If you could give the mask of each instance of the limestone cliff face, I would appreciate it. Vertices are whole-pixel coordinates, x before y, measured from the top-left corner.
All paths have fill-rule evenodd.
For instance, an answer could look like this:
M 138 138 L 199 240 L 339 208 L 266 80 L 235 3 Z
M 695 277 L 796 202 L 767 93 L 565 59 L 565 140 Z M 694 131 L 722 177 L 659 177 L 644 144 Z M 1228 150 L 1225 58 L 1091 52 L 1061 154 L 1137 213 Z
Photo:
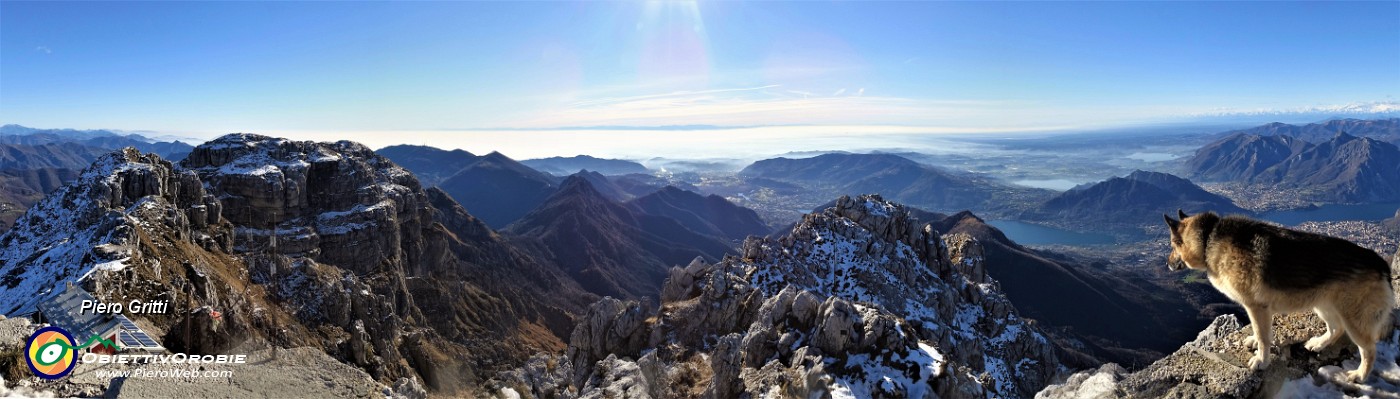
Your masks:
M 490 375 L 541 350 L 562 350 L 574 317 L 596 298 L 583 293 L 576 283 L 500 237 L 445 195 L 424 191 L 413 176 L 359 144 L 299 142 L 254 135 L 228 135 L 197 147 L 179 167 L 152 155 L 127 150 L 104 156 L 77 179 L 35 206 L 0 242 L 0 314 L 14 316 L 32 311 L 35 303 L 70 281 L 87 286 L 97 297 L 109 300 L 170 300 L 174 309 L 169 315 L 141 317 L 171 350 L 215 354 L 251 340 L 284 347 L 311 346 L 387 382 L 416 376 L 441 393 L 474 386 L 479 375 Z M 215 310 L 224 316 L 218 323 L 211 316 Z
M 608 298 L 593 305 L 575 329 L 563 357 L 541 355 L 524 367 L 501 375 L 495 386 L 500 390 L 539 397 L 744 397 L 814 397 L 827 394 L 860 397 L 1025 397 L 1033 394 L 1061 372 L 1056 352 L 1035 325 L 1021 318 L 986 274 L 977 241 L 963 236 L 953 249 L 932 227 L 916 225 L 903 207 L 872 195 L 855 198 L 843 197 L 831 208 L 806 216 L 787 235 L 777 239 L 750 238 L 737 255 L 712 264 L 698 260 L 683 268 L 673 268 L 662 290 L 660 308 Z
M 471 382 L 477 373 L 522 361 L 532 351 L 560 348 L 573 314 L 583 311 L 580 303 L 593 300 L 571 281 L 512 247 L 443 193 L 425 191 L 415 176 L 364 146 L 353 142 L 318 143 L 234 133 L 198 146 L 180 165 L 199 174 L 208 190 L 224 204 L 223 213 L 235 229 L 233 251 L 246 257 L 253 280 L 273 289 L 274 296 L 310 326 L 324 333 L 328 341 L 339 342 L 326 350 L 371 372 L 374 377 L 392 379 L 417 373 L 436 389 Z
M 227 135 L 196 147 L 180 165 L 198 174 L 210 192 L 224 204 L 224 215 L 235 227 L 233 252 L 244 255 L 253 281 L 273 288 L 274 297 L 285 303 L 304 323 L 321 330 L 340 344 L 326 348 L 378 378 L 394 378 L 415 374 L 402 344 L 404 336 L 431 325 L 415 303 L 408 277 L 445 267 L 447 245 L 430 245 L 433 212 L 426 195 L 412 175 L 356 142 L 323 143 L 296 141 L 249 134 Z
M 404 271 L 405 267 L 435 266 L 416 258 L 441 259 L 441 253 L 425 252 L 427 231 L 432 225 L 432 208 L 417 179 L 406 171 L 362 145 L 352 142 L 320 143 L 288 140 L 248 134 L 226 135 L 195 148 L 181 164 L 184 168 L 195 171 L 225 206 L 224 216 L 238 227 L 237 250 L 246 253 L 273 253 L 296 256 L 302 255 L 362 274 L 385 271 Z

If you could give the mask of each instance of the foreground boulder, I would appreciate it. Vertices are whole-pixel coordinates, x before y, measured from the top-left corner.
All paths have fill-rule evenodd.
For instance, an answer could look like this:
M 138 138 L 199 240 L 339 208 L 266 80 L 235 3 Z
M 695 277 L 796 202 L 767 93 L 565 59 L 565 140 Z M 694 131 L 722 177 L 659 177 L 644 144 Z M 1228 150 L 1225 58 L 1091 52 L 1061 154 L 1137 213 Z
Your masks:
M 1347 339 L 1343 339 L 1319 352 L 1304 349 L 1304 342 L 1325 332 L 1325 324 L 1313 313 L 1299 313 L 1275 316 L 1273 326 L 1275 357 L 1265 370 L 1255 372 L 1246 367 L 1248 360 L 1254 353 L 1255 345 L 1244 345 L 1243 339 L 1252 334 L 1252 329 L 1233 315 L 1221 315 L 1195 339 L 1168 356 L 1139 371 L 1130 373 L 1114 364 L 1075 374 L 1063 383 L 1051 386 L 1037 394 L 1036 398 L 1141 398 L 1172 397 L 1176 398 L 1267 397 L 1343 397 L 1400 398 L 1400 366 L 1395 362 L 1400 353 L 1400 308 L 1391 316 L 1395 326 L 1378 344 L 1376 364 L 1370 378 L 1358 384 L 1346 380 L 1344 372 L 1357 369 L 1359 361 L 1357 347 Z M 1400 270 L 1400 252 L 1392 258 L 1392 288 L 1400 287 L 1396 271 Z

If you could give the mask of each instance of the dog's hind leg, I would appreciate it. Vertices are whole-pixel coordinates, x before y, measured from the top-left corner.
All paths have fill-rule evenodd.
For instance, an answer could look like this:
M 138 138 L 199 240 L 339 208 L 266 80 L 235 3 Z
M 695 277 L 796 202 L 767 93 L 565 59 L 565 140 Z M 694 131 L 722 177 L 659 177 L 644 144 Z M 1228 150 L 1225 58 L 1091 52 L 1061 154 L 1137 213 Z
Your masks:
M 1345 326 L 1348 335 L 1357 346 L 1360 354 L 1360 363 L 1357 369 L 1347 373 L 1347 378 L 1351 381 L 1359 383 L 1365 380 L 1369 375 L 1373 367 L 1376 355 L 1376 346 L 1382 335 L 1389 331 L 1391 311 L 1390 307 L 1389 292 L 1385 292 L 1387 301 L 1375 301 L 1358 307 L 1354 313 L 1346 315 Z
M 1253 370 L 1263 370 L 1269 363 L 1271 340 L 1272 342 L 1272 312 L 1267 306 L 1251 305 L 1245 305 L 1254 333 L 1254 337 L 1257 345 L 1257 352 L 1248 362 L 1248 367 Z
M 1344 322 L 1340 314 L 1329 308 L 1322 306 L 1314 307 L 1314 311 L 1326 324 L 1327 331 L 1322 335 L 1309 339 L 1304 345 L 1306 349 L 1316 352 L 1319 352 L 1335 343 L 1344 333 Z
M 1375 334 L 1375 327 L 1368 325 L 1348 325 L 1348 334 L 1353 341 L 1358 347 L 1360 355 L 1360 363 L 1357 369 L 1347 373 L 1347 379 L 1358 384 L 1363 381 L 1368 377 L 1373 366 L 1376 355 L 1376 350 L 1377 338 Z

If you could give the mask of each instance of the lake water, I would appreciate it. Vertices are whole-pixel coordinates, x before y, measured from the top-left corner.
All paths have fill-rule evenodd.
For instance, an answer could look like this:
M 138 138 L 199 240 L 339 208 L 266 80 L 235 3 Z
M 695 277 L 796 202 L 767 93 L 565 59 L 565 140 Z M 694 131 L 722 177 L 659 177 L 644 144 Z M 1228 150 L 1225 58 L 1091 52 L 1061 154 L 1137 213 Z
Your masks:
M 1268 212 L 1260 215 L 1263 219 L 1290 226 L 1299 224 L 1308 221 L 1374 220 L 1385 219 L 1394 216 L 1400 203 L 1389 203 L 1385 204 L 1337 205 L 1325 205 L 1315 209 L 1303 210 L 1295 210 Z
M 1377 220 L 1393 217 L 1400 203 L 1386 204 L 1340 205 L 1327 205 L 1314 209 L 1270 212 L 1260 215 L 1261 218 L 1288 226 L 1292 226 L 1308 221 Z M 1010 220 L 994 220 L 987 223 L 1001 230 L 1012 240 L 1023 245 L 1091 245 L 1115 243 L 1114 237 L 1106 234 L 1076 232 L 1057 228 Z
M 1021 180 L 1012 181 L 1013 184 L 1035 188 L 1040 188 L 1061 191 L 1066 191 L 1081 183 L 1064 179 L 1063 179 L 1025 179 Z
M 1136 152 L 1125 157 L 1127 158 L 1147 162 L 1159 162 L 1172 160 L 1178 158 L 1178 156 L 1169 153 L 1159 152 Z
M 1048 245 L 1053 244 L 1078 245 L 1114 244 L 1115 240 L 1112 236 L 1105 234 L 1076 232 L 1057 228 L 1009 220 L 994 220 L 986 222 L 1002 231 L 1008 238 L 1022 245 Z

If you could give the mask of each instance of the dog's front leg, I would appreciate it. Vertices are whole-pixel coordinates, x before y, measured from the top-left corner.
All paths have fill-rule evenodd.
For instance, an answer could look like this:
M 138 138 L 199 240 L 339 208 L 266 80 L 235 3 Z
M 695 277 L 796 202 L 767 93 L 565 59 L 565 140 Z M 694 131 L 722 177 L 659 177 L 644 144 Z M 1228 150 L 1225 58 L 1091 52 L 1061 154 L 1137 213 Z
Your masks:
M 1257 353 L 1248 361 L 1248 367 L 1253 370 L 1262 370 L 1269 362 L 1272 333 L 1271 329 L 1272 315 L 1267 306 L 1246 306 L 1246 310 L 1249 317 L 1254 334 L 1253 338 L 1257 346 Z

